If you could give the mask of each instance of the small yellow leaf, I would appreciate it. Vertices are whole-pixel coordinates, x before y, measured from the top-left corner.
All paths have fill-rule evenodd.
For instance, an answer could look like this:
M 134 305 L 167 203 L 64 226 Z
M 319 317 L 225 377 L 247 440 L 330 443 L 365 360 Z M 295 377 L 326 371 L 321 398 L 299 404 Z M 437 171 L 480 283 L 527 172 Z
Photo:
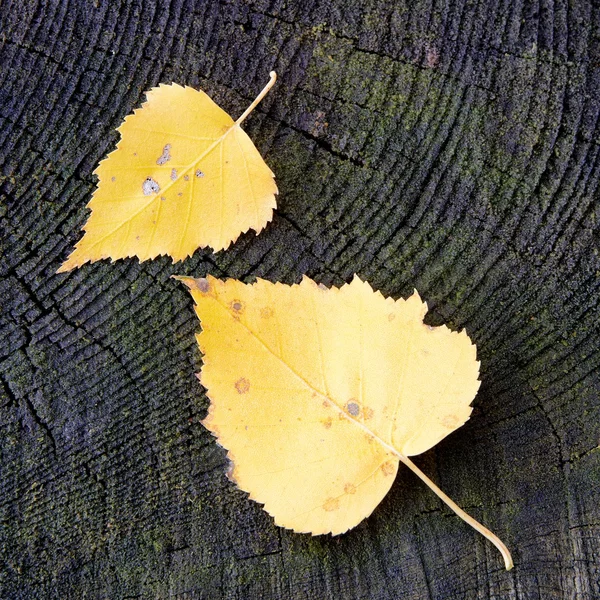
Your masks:
M 121 137 L 116 150 L 100 163 L 95 172 L 99 179 L 98 186 L 88 206 L 93 211 L 85 227 L 85 235 L 58 272 L 64 272 L 88 262 L 108 258 L 114 259 L 136 256 L 143 261 L 165 253 L 177 261 L 191 255 L 197 248 L 211 246 L 215 251 L 227 248 L 240 234 L 249 230 L 261 231 L 272 217 L 277 191 L 273 174 L 240 124 L 273 85 L 276 75 L 272 73 L 270 82 L 252 104 L 236 122 L 203 92 L 176 84 L 159 86 L 147 92 L 147 103 L 126 118 L 119 130 Z
M 210 278 L 204 279 L 180 278 L 190 289 L 203 328 L 197 339 L 205 360 L 200 376 L 212 402 L 205 425 L 228 451 L 232 465 L 231 478 L 274 517 L 276 524 L 301 532 L 340 534 L 359 523 L 372 512 L 392 486 L 400 461 L 412 469 L 456 512 L 495 543 L 501 542 L 460 509 L 407 458 L 431 448 L 470 418 L 471 403 L 479 387 L 476 349 L 465 332 L 455 333 L 445 326 L 431 327 L 422 323 L 427 308 L 416 292 L 408 300 L 385 298 L 356 276 L 348 286 L 328 289 L 306 278 L 298 285 L 273 284 L 260 279 L 252 285 Z

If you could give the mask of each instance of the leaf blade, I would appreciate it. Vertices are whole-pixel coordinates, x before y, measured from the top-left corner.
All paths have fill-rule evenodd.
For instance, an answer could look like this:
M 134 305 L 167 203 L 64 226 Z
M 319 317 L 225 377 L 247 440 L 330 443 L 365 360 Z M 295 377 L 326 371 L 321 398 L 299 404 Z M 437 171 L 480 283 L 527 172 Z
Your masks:
M 233 281 L 222 282 L 210 277 L 199 282 L 183 278 L 192 293 L 204 329 L 197 339 L 206 357 L 200 378 L 213 401 L 206 425 L 230 451 L 235 464 L 236 481 L 274 516 L 278 524 L 296 529 L 297 521 L 290 513 L 273 504 L 273 496 L 263 490 L 272 488 L 266 482 L 258 483 L 245 473 L 245 458 L 237 461 L 237 447 L 242 439 L 245 448 L 257 445 L 251 441 L 253 434 L 240 431 L 237 422 L 248 426 L 249 415 L 245 412 L 237 413 L 240 394 L 236 384 L 249 387 L 243 394 L 244 402 L 251 398 L 271 414 L 274 400 L 285 395 L 287 408 L 298 393 L 310 404 L 302 410 L 312 416 L 310 433 L 301 416 L 297 415 L 306 447 L 289 449 L 279 439 L 275 455 L 288 452 L 306 455 L 322 444 L 336 444 L 330 434 L 340 435 L 342 440 L 351 440 L 342 454 L 366 456 L 376 448 L 378 453 L 376 463 L 384 475 L 372 491 L 367 508 L 356 499 L 356 511 L 346 508 L 345 520 L 339 521 L 333 510 L 313 513 L 312 533 L 334 532 L 339 533 L 355 525 L 368 515 L 382 499 L 391 484 L 387 476 L 395 473 L 402 448 L 393 445 L 388 426 L 393 395 L 382 400 L 383 394 L 374 395 L 381 375 L 390 370 L 395 359 L 390 349 L 397 340 L 398 332 L 426 311 L 417 295 L 406 301 L 386 300 L 357 278 L 350 284 L 340 289 L 322 289 L 306 277 L 299 286 L 286 286 L 258 280 L 252 287 Z M 348 464 L 338 465 L 337 476 L 330 472 L 309 487 L 313 490 L 322 488 L 320 509 L 332 498 L 338 498 L 341 508 L 345 485 L 358 489 L 365 472 L 374 473 L 374 460 L 360 462 L 360 469 L 343 481 Z M 361 349 L 350 324 L 358 322 L 365 306 L 370 306 L 364 325 L 369 340 L 379 339 L 379 344 Z M 273 381 L 290 383 L 290 379 L 303 384 L 286 395 L 273 390 Z M 227 421 L 227 413 L 219 412 L 222 404 L 235 413 L 235 432 L 223 433 L 223 423 Z M 246 359 L 252 376 L 239 372 L 239 366 Z M 375 362 L 372 355 L 390 355 L 391 360 Z M 398 379 L 390 378 L 385 385 L 393 389 L 398 388 Z M 369 355 L 364 369 L 356 357 Z M 276 460 L 268 449 L 264 453 L 264 460 Z M 382 337 L 380 332 L 386 324 L 390 334 Z M 327 486 L 324 482 L 335 481 L 336 489 Z M 391 326 L 390 313 L 399 319 Z M 335 314 L 335 325 L 326 317 Z M 421 321 L 416 321 L 419 328 L 425 328 Z M 463 404 L 469 407 L 472 396 Z M 477 380 L 478 366 L 477 362 L 474 376 Z M 297 514 L 306 514 L 297 506 Z M 268 320 L 276 325 L 264 326 Z M 259 383 L 250 383 L 259 376 Z M 365 390 L 361 398 L 361 385 Z
M 106 258 L 116 259 L 137 256 L 141 261 L 165 254 L 178 261 L 190 256 L 197 248 L 209 246 L 216 251 L 226 248 L 250 228 L 259 233 L 272 218 L 277 190 L 273 174 L 250 139 L 235 121 L 203 92 L 173 84 L 160 86 L 149 91 L 144 105 L 126 118 L 119 130 L 121 139 L 116 148 L 95 170 L 99 183 L 88 206 L 92 212 L 84 228 L 85 234 L 58 272 L 65 272 L 83 264 Z M 237 185 L 241 164 L 253 180 L 253 187 Z M 225 219 L 216 218 L 223 213 Z

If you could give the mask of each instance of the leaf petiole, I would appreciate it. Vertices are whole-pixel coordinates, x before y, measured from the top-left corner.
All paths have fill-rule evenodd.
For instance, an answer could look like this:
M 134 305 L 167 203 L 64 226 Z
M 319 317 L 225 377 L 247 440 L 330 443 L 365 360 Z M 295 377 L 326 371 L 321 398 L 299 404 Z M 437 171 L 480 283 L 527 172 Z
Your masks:
M 276 82 L 277 76 L 275 71 L 270 71 L 270 80 L 256 98 L 238 119 L 235 123 L 235 125 L 240 125 L 251 113 L 254 109 L 266 95 Z
M 448 506 L 461 518 L 495 545 L 502 555 L 505 563 L 506 569 L 509 570 L 514 566 L 510 552 L 503 542 L 494 534 L 468 514 L 462 509 L 450 498 L 434 483 L 407 457 L 397 452 L 398 458 L 411 470 Z

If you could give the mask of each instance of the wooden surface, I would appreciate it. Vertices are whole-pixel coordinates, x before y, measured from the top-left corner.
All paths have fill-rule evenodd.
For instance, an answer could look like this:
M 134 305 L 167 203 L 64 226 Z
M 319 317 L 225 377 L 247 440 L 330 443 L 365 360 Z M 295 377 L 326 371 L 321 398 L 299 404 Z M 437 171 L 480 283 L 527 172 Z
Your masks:
M 600 598 L 599 196 L 600 6 L 583 1 L 466 2 L 310 0 L 114 2 L 8 0 L 0 3 L 0 274 L 0 598 L 149 598 L 578 599 Z M 282 530 L 226 478 L 226 456 L 201 424 L 208 402 L 194 376 L 202 361 L 193 336 L 198 327 L 187 292 L 170 274 L 297 282 L 304 273 L 326 285 L 348 282 L 355 272 L 386 294 L 405 297 L 415 286 L 432 307 L 428 322 L 466 328 L 478 346 L 483 381 L 471 420 L 416 463 L 462 506 L 498 534 L 514 552 L 515 569 L 507 574 L 496 550 L 449 511 L 405 468 L 375 514 L 345 536 L 312 538 Z M 54 274 L 79 237 L 95 182 L 92 170 L 117 142 L 114 130 L 153 85 L 173 81 L 202 88 L 236 118 L 266 82 L 273 68 L 280 81 L 244 126 L 276 174 L 281 194 L 275 219 L 259 237 L 247 233 L 227 252 L 200 251 L 180 265 L 165 258 L 141 264 L 135 260 L 95 263 L 63 276 Z

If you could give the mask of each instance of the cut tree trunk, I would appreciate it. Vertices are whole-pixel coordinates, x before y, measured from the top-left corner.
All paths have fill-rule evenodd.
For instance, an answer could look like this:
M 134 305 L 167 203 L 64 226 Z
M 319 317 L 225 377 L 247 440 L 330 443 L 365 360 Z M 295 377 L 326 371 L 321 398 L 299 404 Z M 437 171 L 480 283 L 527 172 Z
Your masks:
M 587 2 L 422 2 L 325 0 L 113 1 L 7 1 L 0 4 L 0 210 L 3 248 L 0 263 L 0 598 L 373 599 L 600 599 L 600 363 L 599 338 L 600 6 Z M 294 284 L 305 274 L 326 285 L 347 283 L 356 272 L 387 296 L 407 296 L 415 287 L 430 306 L 428 322 L 466 329 L 478 346 L 482 383 L 469 423 L 414 462 L 460 505 L 502 538 L 512 551 L 516 568 L 507 573 L 495 548 L 452 513 L 407 469 L 403 468 L 384 502 L 359 527 L 339 537 L 302 535 L 278 528 L 267 514 L 226 478 L 226 455 L 201 423 L 209 402 L 194 375 L 202 361 L 193 336 L 198 327 L 189 295 L 170 275 L 207 275 L 252 281 L 257 277 Z M 171 80 L 203 89 L 235 119 L 267 81 L 270 69 L 279 72 L 279 82 L 244 125 L 276 176 L 280 191 L 274 220 L 261 235 L 246 234 L 226 252 L 200 251 L 176 266 L 169 259 L 102 261 L 59 276 L 55 272 L 79 239 L 96 179 L 92 170 L 117 142 L 116 126 L 144 100 L 144 90 Z

